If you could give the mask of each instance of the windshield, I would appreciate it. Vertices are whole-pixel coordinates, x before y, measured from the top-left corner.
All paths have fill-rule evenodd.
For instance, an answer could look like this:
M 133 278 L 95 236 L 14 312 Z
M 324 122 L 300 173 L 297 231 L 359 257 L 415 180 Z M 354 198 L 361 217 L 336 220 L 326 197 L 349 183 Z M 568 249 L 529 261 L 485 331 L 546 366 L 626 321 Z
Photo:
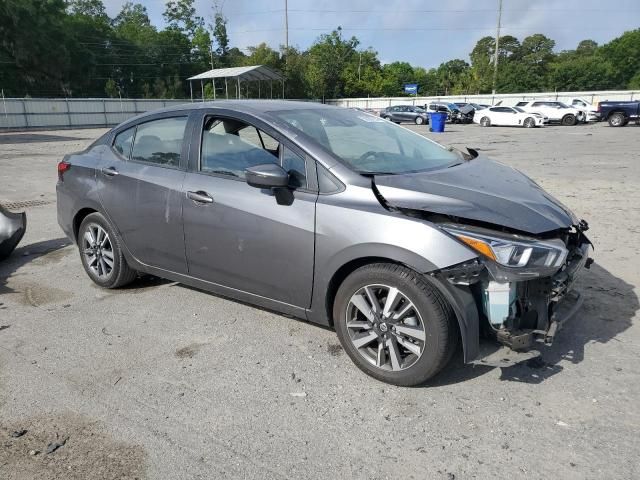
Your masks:
M 461 157 L 442 146 L 422 136 L 382 118 L 364 114 L 352 110 L 337 108 L 310 108 L 269 112 L 274 116 L 310 137 L 336 156 L 358 173 L 371 174 L 397 174 L 423 171 L 447 167 L 461 163 Z

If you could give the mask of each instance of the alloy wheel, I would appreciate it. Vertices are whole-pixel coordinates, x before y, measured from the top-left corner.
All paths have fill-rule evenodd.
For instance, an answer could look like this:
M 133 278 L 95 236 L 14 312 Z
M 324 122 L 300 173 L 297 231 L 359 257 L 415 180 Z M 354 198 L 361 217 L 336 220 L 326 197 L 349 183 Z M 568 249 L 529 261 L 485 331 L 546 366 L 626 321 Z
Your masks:
M 106 230 L 101 226 L 95 223 L 90 223 L 85 231 L 82 240 L 82 250 L 86 263 L 88 267 L 96 277 L 103 279 L 107 278 L 111 275 L 114 265 L 114 255 L 113 246 Z
M 424 350 L 426 338 L 425 327 L 419 312 L 407 296 L 397 288 L 379 284 L 363 286 L 352 295 L 347 306 L 345 321 L 350 341 L 361 356 L 374 367 L 389 371 L 400 371 L 408 368 L 418 361 Z

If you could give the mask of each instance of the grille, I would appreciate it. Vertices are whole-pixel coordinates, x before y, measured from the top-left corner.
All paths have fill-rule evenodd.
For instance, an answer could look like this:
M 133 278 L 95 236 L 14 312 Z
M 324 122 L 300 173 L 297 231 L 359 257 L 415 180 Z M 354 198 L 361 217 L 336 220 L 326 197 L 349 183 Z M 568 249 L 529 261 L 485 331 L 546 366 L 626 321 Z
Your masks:
M 25 201 L 21 201 L 4 203 L 0 203 L 3 207 L 9 210 L 18 210 L 26 208 L 42 206 L 52 204 L 55 202 L 52 200 L 27 200 Z

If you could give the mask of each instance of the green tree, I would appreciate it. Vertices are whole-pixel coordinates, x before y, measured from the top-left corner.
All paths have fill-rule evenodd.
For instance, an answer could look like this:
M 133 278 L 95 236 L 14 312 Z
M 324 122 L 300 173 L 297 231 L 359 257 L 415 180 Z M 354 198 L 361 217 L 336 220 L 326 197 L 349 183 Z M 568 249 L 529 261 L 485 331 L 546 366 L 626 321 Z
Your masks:
M 102 0 L 67 0 L 67 7 L 70 13 L 74 15 L 83 15 L 88 17 L 99 18 L 108 20 L 108 18 L 105 7 Z
M 354 36 L 346 40 L 342 38 L 342 29 L 339 27 L 329 34 L 323 34 L 310 48 L 308 52 L 308 63 L 305 76 L 311 95 L 320 98 L 338 98 L 343 96 L 344 88 L 344 82 L 343 73 L 346 65 L 352 60 L 359 42 Z
M 216 46 L 216 54 L 218 57 L 221 65 L 227 66 L 229 53 L 229 40 L 227 32 L 227 19 L 220 12 L 216 12 L 214 16 L 213 35 Z
M 628 31 L 619 37 L 602 46 L 602 53 L 611 63 L 615 72 L 615 88 L 626 88 L 640 71 L 640 29 Z
M 0 72 L 0 81 L 6 94 L 23 96 L 29 93 L 33 96 L 45 96 L 57 93 L 64 94 L 69 64 L 69 52 L 67 48 L 67 36 L 64 26 L 66 15 L 66 3 L 62 0 L 3 0 L 0 4 L 0 61 L 2 65 Z
M 204 19 L 196 14 L 196 10 L 194 6 L 194 0 L 169 0 L 166 4 L 165 12 L 163 13 L 163 17 L 170 27 L 177 29 L 188 36 L 192 40 L 199 29 L 204 28 Z

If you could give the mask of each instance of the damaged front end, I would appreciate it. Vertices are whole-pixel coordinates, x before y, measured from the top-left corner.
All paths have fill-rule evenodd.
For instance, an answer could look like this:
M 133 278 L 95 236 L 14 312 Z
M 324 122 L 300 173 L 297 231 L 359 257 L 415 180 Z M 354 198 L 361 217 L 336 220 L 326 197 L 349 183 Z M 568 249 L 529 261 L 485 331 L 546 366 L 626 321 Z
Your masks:
M 466 285 L 473 294 L 481 321 L 481 332 L 509 348 L 516 351 L 528 351 L 541 343 L 549 345 L 562 326 L 579 308 L 582 302 L 581 296 L 571 290 L 577 275 L 584 267 L 588 268 L 593 261 L 589 257 L 590 242 L 584 233 L 588 228 L 587 223 L 583 221 L 569 229 L 548 234 L 543 239 L 515 234 L 497 233 L 486 229 L 449 224 L 439 225 L 442 229 L 477 252 L 479 256 L 478 260 L 469 264 L 453 266 L 438 273 L 441 279 L 453 285 Z
M 22 238 L 26 230 L 26 213 L 14 213 L 7 210 L 0 204 L 0 261 L 8 257 L 16 247 Z

